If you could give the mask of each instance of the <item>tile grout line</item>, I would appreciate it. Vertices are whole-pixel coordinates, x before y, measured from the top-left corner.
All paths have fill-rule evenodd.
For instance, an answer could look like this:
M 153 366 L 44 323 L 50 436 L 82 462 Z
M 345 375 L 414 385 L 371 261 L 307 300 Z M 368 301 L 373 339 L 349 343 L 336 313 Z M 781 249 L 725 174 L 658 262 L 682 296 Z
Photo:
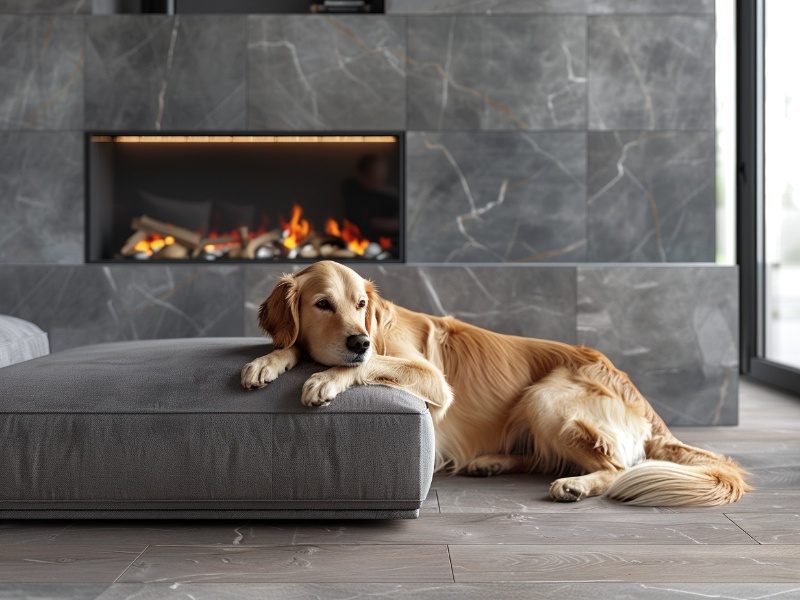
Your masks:
M 114 580 L 111 585 L 118 583 L 120 578 L 127 572 L 127 570 L 152 546 L 148 543 L 143 550 L 130 562 Z
M 721 513 L 732 523 L 754 541 L 759 545 L 764 545 L 760 542 L 731 518 L 726 512 Z
M 450 544 L 447 544 L 446 546 L 451 573 L 451 577 L 453 581 L 454 584 L 455 582 L 454 572 L 453 565 L 450 550 Z

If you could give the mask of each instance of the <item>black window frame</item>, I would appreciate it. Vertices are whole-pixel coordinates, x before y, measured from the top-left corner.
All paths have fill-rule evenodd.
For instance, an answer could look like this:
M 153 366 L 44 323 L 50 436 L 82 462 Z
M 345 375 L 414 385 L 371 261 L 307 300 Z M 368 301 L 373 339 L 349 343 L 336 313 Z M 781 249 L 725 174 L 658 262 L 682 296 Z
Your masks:
M 765 358 L 764 347 L 765 274 L 763 249 L 764 229 L 764 112 L 764 0 L 737 0 L 737 180 L 737 260 L 740 278 L 740 369 L 742 373 L 765 383 L 800 395 L 800 370 Z

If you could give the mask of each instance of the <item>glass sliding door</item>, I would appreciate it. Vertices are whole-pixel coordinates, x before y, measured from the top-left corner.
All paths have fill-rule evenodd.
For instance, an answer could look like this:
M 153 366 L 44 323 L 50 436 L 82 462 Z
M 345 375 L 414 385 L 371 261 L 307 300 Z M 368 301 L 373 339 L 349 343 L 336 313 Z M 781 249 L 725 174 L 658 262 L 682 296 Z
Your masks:
M 742 280 L 742 370 L 764 381 L 800 393 L 800 36 L 796 33 L 800 19 L 800 0 L 740 0 L 738 10 L 738 140 L 739 262 Z
M 772 361 L 800 369 L 800 38 L 796 29 L 800 23 L 800 0 L 765 0 L 764 11 L 764 251 L 765 272 L 764 306 L 765 312 L 764 357 Z

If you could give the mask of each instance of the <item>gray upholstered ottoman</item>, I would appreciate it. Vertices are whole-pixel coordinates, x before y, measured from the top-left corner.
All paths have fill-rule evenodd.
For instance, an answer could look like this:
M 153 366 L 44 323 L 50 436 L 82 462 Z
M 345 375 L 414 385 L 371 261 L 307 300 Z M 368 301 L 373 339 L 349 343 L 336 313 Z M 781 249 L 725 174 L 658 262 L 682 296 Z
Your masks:
M 406 393 L 379 386 L 353 388 L 324 408 L 304 408 L 299 401 L 301 387 L 308 375 L 322 368 L 314 363 L 302 363 L 264 389 L 247 392 L 239 386 L 240 367 L 269 349 L 261 339 L 234 338 L 168 340 L 103 344 L 69 350 L 0 369 L 0 518 L 130 517 L 273 518 L 415 518 L 430 485 L 434 460 L 433 426 L 423 401 Z

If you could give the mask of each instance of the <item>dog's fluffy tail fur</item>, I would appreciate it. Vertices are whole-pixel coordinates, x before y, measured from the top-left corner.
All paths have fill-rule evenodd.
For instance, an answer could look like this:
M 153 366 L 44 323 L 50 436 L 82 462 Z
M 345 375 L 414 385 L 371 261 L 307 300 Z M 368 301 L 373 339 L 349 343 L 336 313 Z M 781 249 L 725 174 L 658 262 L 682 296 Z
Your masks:
M 665 444 L 659 443 L 647 449 L 647 460 L 627 470 L 618 477 L 606 492 L 607 497 L 629 504 L 647 506 L 716 506 L 738 501 L 744 493 L 752 489 L 745 480 L 747 473 L 732 459 L 704 450 L 685 445 L 675 440 Z

